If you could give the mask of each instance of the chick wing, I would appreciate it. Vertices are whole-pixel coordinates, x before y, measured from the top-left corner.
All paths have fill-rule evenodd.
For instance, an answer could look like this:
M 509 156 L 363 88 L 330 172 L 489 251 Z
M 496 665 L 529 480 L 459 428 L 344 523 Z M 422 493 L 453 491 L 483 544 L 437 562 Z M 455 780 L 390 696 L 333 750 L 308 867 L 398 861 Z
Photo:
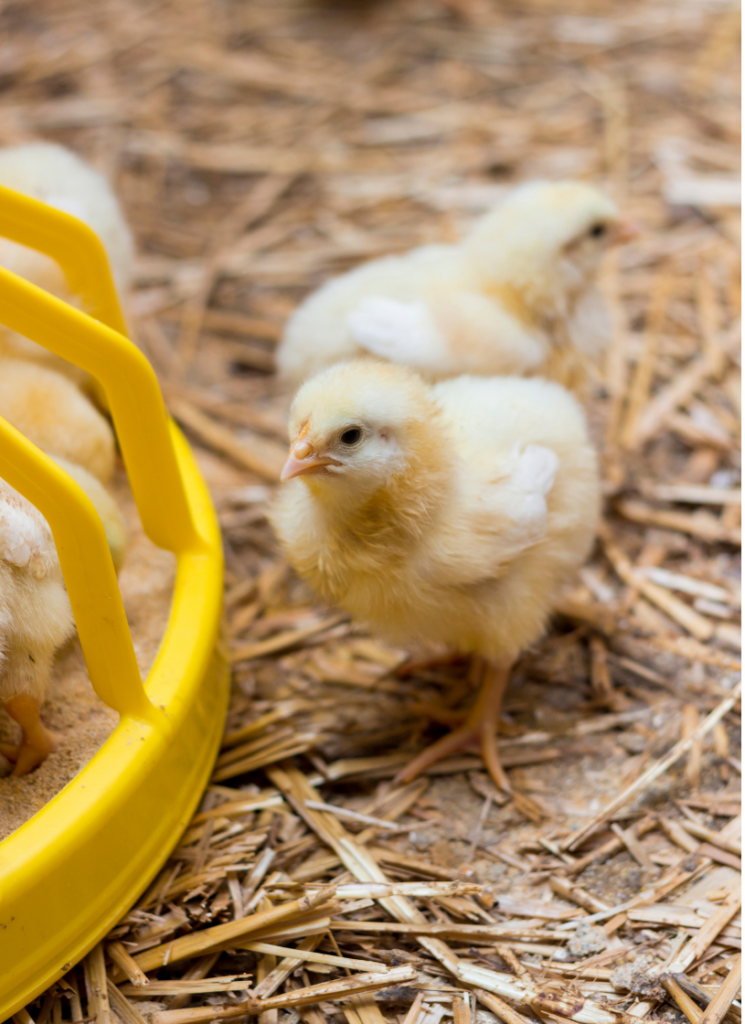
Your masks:
M 428 307 L 423 302 L 403 302 L 380 296 L 369 296 L 349 315 L 348 322 L 351 333 L 358 344 L 373 354 L 388 360 L 410 366 L 424 368 L 447 359 L 448 349 L 446 340 L 440 332 Z
M 552 382 L 533 379 L 463 377 L 436 385 L 432 388 L 454 444 L 457 481 L 422 549 L 426 576 L 461 586 L 482 586 L 490 580 L 500 587 L 527 555 L 553 578 L 563 562 L 574 563 L 585 556 L 592 536 L 597 506 L 594 455 L 588 443 L 582 412 L 571 396 Z

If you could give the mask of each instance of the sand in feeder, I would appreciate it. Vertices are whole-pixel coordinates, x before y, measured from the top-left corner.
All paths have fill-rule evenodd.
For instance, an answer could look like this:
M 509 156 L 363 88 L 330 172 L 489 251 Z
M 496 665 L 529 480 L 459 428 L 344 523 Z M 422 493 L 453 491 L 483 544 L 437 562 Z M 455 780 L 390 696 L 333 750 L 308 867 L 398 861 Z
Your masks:
M 67 784 L 91 759 L 118 724 L 118 714 L 104 705 L 90 683 L 79 641 L 76 637 L 58 653 L 42 713 L 43 720 L 59 737 L 59 746 L 39 768 L 25 776 L 0 778 L 0 839 L 4 838 L 30 818 Z M 127 548 L 119 582 L 140 670 L 144 677 L 153 663 L 167 624 L 176 564 L 175 555 L 156 547 L 144 534 L 124 470 L 120 467 L 109 487 L 123 515 L 127 529 Z M 18 726 L 0 709 L 0 740 L 16 743 L 19 736 Z

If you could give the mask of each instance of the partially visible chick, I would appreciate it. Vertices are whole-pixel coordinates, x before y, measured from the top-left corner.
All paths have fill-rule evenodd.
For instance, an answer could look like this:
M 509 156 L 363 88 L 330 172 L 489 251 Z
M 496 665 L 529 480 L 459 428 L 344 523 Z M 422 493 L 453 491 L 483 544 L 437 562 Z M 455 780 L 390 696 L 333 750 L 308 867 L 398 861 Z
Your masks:
M 40 721 L 40 713 L 50 673 L 54 652 L 74 634 L 74 622 L 50 528 L 38 510 L 4 481 L 0 480 L 0 702 L 8 714 L 22 727 L 22 738 L 17 747 L 0 743 L 0 751 L 15 764 L 14 775 L 23 775 L 41 763 L 56 748 L 57 738 Z
M 486 659 L 485 682 L 467 724 L 418 757 L 399 777 L 409 780 L 434 761 L 478 737 L 489 770 L 500 788 L 509 788 L 497 754 L 495 734 L 500 703 L 515 658 L 541 635 L 560 591 L 591 550 L 598 515 L 599 487 L 595 453 L 588 439 L 584 415 L 574 398 L 559 385 L 540 379 L 462 377 L 430 386 L 409 369 L 368 360 L 337 364 L 306 383 L 295 397 L 290 416 L 291 447 L 270 517 L 288 560 L 319 593 L 396 642 L 411 640 L 444 644 Z
M 329 282 L 309 297 L 290 318 L 276 357 L 281 379 L 296 385 L 329 364 L 367 353 L 415 368 L 432 380 L 463 374 L 542 374 L 569 384 L 584 377 L 581 367 L 587 359 L 597 361 L 610 339 L 611 322 L 595 280 L 601 260 L 609 246 L 634 236 L 635 229 L 621 221 L 615 204 L 594 187 L 580 182 L 536 182 L 516 188 L 456 245 L 429 245 L 403 255 L 371 261 Z
M 0 358 L 0 414 L 37 446 L 50 455 L 62 457 L 82 467 L 103 483 L 112 477 L 115 461 L 115 448 L 113 432 L 108 422 L 71 380 L 55 370 L 30 361 Z
M 91 501 L 102 521 L 115 570 L 118 573 L 122 566 L 126 547 L 127 534 L 123 517 L 114 499 L 95 476 L 82 467 L 62 457 L 52 455 L 53 460 L 74 479 Z
M 115 284 L 120 295 L 126 292 L 131 276 L 134 257 L 133 241 L 115 194 L 105 177 L 89 166 L 72 151 L 55 143 L 37 142 L 0 149 L 0 184 L 42 201 L 82 220 L 97 234 L 107 252 Z M 34 250 L 0 237 L 0 265 L 65 300 L 79 305 L 79 299 L 72 294 L 62 270 L 52 259 Z M 0 355 L 20 356 L 54 366 L 78 381 L 87 379 L 83 371 L 26 338 L 0 325 Z
M 0 702 L 8 714 L 22 727 L 22 737 L 19 745 L 0 744 L 0 752 L 15 764 L 14 775 L 23 775 L 42 763 L 57 746 L 57 738 L 41 721 L 40 714 L 51 670 L 54 652 L 75 633 L 74 622 L 50 528 L 39 511 L 8 484 L 0 478 Z M 84 469 L 57 456 L 54 461 L 76 481 L 92 502 L 102 521 L 116 571 L 121 568 L 126 544 L 126 528 L 115 501 L 96 478 Z

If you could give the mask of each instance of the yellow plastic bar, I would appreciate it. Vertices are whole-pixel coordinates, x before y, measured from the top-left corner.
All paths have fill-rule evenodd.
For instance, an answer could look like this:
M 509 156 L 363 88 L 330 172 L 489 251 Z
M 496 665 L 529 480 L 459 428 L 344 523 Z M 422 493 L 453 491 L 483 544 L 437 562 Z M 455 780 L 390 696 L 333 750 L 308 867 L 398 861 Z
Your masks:
M 145 532 L 156 545 L 177 552 L 199 544 L 175 458 L 167 414 L 155 373 L 145 357 L 126 337 L 8 271 L 0 268 L 0 322 L 90 372 L 103 387 L 115 425 L 130 483 Z M 35 204 L 45 212 L 43 204 Z
M 146 683 L 154 714 L 147 720 L 126 715 L 98 753 L 47 805 L 0 844 L 0 1022 L 19 1010 L 77 963 L 125 914 L 161 868 L 189 822 L 209 778 L 221 738 L 229 691 L 229 671 L 219 641 L 222 593 L 222 549 L 218 525 L 204 481 L 184 438 L 173 432 L 178 462 L 204 548 L 180 554 L 168 627 Z
M 36 248 L 60 262 L 72 291 L 80 296 L 99 322 L 0 267 L 0 319 L 7 326 L 89 371 L 102 387 L 114 419 L 124 460 L 144 529 L 153 542 L 176 553 L 200 547 L 174 452 L 171 429 L 155 374 L 141 352 L 116 329 L 125 327 L 105 251 L 95 233 L 74 217 L 8 189 L 0 188 L 0 209 L 3 233 L 18 243 Z M 54 463 L 4 421 L 0 420 L 0 474 L 39 508 L 52 529 L 92 684 L 103 701 L 122 714 L 147 716 L 151 709 L 143 688 L 119 590 L 100 519 L 82 490 Z
M 81 297 L 88 314 L 125 336 L 128 332 L 112 278 L 105 248 L 93 230 L 77 218 L 10 189 L 0 185 L 0 210 L 2 214 L 2 235 L 19 244 L 38 250 L 56 261 L 64 272 L 72 293 Z
M 93 505 L 74 480 L 6 421 L 0 417 L 0 476 L 18 490 L 42 512 L 52 530 L 90 678 L 99 698 L 122 715 L 148 717 L 153 708 L 145 695 L 113 564 L 101 520 Z
M 0 234 L 50 255 L 63 267 L 73 292 L 82 297 L 95 320 L 6 272 L 0 272 L 0 321 L 88 370 L 104 385 L 144 528 L 154 542 L 177 553 L 177 574 L 167 630 L 143 691 L 102 525 L 85 495 L 63 471 L 5 422 L 0 420 L 0 474 L 41 509 L 53 531 L 92 680 L 101 698 L 121 712 L 120 723 L 102 748 L 69 784 L 0 846 L 0 1021 L 17 1011 L 68 970 L 110 930 L 160 869 L 191 817 L 207 781 L 220 741 L 229 691 L 228 664 L 218 641 L 222 606 L 222 550 L 219 529 L 209 494 L 186 442 L 166 414 L 156 377 L 140 352 L 123 337 L 124 325 L 104 250 L 95 235 L 75 218 L 0 188 Z

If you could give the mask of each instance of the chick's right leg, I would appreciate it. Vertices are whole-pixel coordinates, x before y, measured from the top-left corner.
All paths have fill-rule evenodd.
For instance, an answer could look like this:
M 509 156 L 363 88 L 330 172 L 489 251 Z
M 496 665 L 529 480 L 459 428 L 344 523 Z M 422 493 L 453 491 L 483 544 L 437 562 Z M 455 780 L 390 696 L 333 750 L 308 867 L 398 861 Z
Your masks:
M 3 702 L 4 710 L 21 726 L 22 732 L 21 742 L 16 746 L 0 743 L 0 752 L 15 764 L 13 776 L 23 776 L 39 765 L 56 749 L 58 742 L 56 735 L 44 726 L 40 718 L 40 701 L 28 694 L 21 694 Z
M 511 787 L 499 760 L 496 736 L 501 703 L 511 674 L 511 664 L 501 664 L 483 663 L 483 675 L 477 699 L 464 724 L 426 749 L 397 774 L 396 781 L 409 782 L 437 761 L 470 746 L 474 741 L 478 742 L 488 771 L 497 787 L 506 792 L 511 792 Z

